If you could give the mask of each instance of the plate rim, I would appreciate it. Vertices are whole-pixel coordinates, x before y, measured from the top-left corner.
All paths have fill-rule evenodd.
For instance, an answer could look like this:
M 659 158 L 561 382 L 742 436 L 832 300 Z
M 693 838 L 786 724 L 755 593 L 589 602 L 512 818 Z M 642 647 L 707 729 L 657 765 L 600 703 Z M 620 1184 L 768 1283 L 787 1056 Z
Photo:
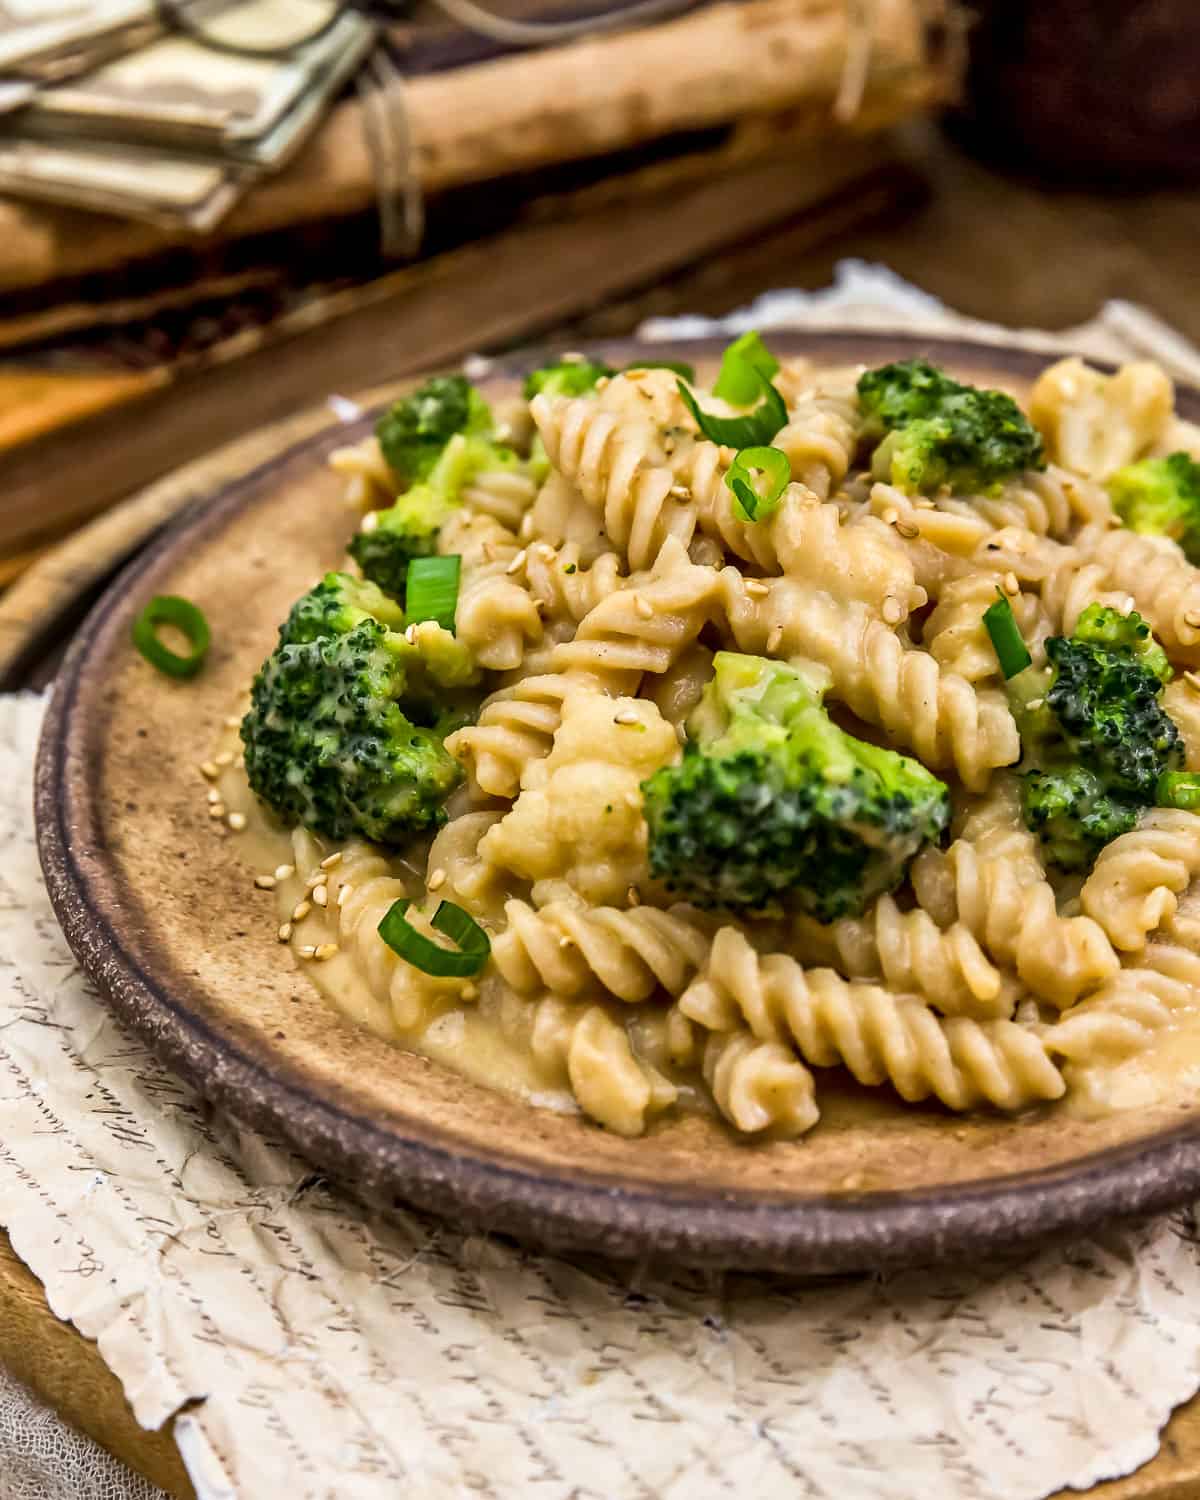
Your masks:
M 1131 1142 L 1089 1153 L 1073 1162 L 976 1181 L 891 1192 L 883 1190 L 802 1197 L 790 1193 L 693 1191 L 651 1184 L 631 1184 L 596 1171 L 583 1181 L 548 1167 L 524 1167 L 399 1133 L 270 1069 L 175 998 L 123 947 L 72 850 L 63 794 L 72 748 L 84 730 L 70 712 L 99 629 L 142 575 L 201 526 L 237 506 L 265 473 L 327 442 L 332 427 L 351 440 L 370 427 L 371 410 L 350 424 L 331 418 L 233 478 L 221 477 L 117 574 L 80 626 L 54 683 L 39 742 L 33 779 L 37 845 L 51 902 L 68 944 L 111 1008 L 171 1068 L 220 1108 L 257 1129 L 271 1132 L 375 1201 L 389 1198 L 561 1251 L 596 1251 L 622 1258 L 666 1257 L 681 1263 L 812 1274 L 939 1262 L 1014 1248 L 1116 1219 L 1162 1211 L 1200 1194 L 1200 1117 Z M 876 343 L 898 358 L 927 352 L 947 364 L 982 359 L 1027 377 L 1067 353 L 872 327 L 769 332 L 782 353 L 827 355 Z M 587 343 L 584 351 L 617 363 L 654 349 L 665 355 L 718 353 L 727 337 Z M 518 377 L 544 357 L 546 345 L 491 360 L 488 378 Z M 1200 391 L 1178 384 L 1179 407 L 1200 420 Z M 301 412 L 258 432 L 264 436 L 295 423 Z

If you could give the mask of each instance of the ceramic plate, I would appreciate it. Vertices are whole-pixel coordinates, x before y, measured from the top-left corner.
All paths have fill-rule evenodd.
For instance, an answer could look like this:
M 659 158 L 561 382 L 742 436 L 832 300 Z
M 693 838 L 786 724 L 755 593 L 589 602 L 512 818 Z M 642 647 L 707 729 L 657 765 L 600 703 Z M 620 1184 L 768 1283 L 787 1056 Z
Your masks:
M 850 1086 L 835 1091 L 828 1121 L 803 1142 L 744 1145 L 706 1118 L 684 1118 L 627 1141 L 576 1118 L 537 1110 L 379 1040 L 334 1015 L 276 940 L 269 901 L 255 901 L 235 839 L 215 835 L 197 770 L 296 595 L 341 558 L 352 521 L 340 499 L 342 482 L 324 466 L 329 451 L 370 431 L 371 417 L 352 425 L 330 422 L 301 421 L 255 442 L 266 460 L 230 481 L 228 455 L 215 455 L 208 494 L 122 574 L 86 620 L 60 673 L 42 740 L 35 791 L 40 843 L 51 896 L 71 947 L 122 1018 L 219 1107 L 290 1142 L 320 1166 L 375 1195 L 382 1193 L 554 1248 L 803 1273 L 962 1257 L 1182 1201 L 1200 1192 L 1200 1117 L 1177 1107 L 1139 1110 L 1092 1122 L 1038 1114 L 1016 1120 L 867 1101 Z M 965 378 L 1023 392 L 1048 357 L 981 345 L 859 333 L 771 338 L 777 350 L 839 364 L 927 354 Z M 178 592 L 200 603 L 213 626 L 214 647 L 205 672 L 188 684 L 153 673 L 129 645 L 130 622 L 149 595 Z M 658 356 L 712 363 L 720 345 L 655 346 Z M 491 396 L 515 388 L 522 366 L 514 360 L 482 383 Z M 637 354 L 623 345 L 597 351 L 619 365 Z M 1200 396 L 1181 393 L 1183 414 L 1200 418 Z

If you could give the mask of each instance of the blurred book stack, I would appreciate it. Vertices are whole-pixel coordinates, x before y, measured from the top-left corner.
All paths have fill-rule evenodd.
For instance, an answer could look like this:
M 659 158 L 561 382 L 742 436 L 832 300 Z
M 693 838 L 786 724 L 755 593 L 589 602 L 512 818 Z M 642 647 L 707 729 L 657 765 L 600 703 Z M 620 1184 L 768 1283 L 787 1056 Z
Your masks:
M 889 145 L 890 128 L 949 99 L 957 79 L 953 0 L 701 0 L 664 19 L 534 49 L 419 8 L 385 27 L 329 0 L 210 0 L 239 42 L 270 43 L 305 7 L 326 6 L 329 23 L 287 56 L 249 57 L 164 29 L 180 0 L 0 0 L 0 411 L 0 583 L 49 542 L 141 484 L 253 427 L 345 390 L 573 327 L 787 224 L 813 243 L 862 219 L 899 212 L 920 186 Z M 420 200 L 426 220 L 419 255 L 401 264 L 381 249 L 380 222 Z M 506 15 L 536 25 L 556 0 L 506 0 Z

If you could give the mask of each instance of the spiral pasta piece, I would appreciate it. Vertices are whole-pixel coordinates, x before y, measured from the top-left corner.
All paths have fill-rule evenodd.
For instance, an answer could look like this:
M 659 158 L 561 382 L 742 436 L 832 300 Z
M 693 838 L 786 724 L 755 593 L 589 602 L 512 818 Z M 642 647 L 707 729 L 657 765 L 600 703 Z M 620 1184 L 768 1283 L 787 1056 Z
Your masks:
M 961 921 L 941 930 L 927 912 L 917 908 L 904 913 L 890 895 L 883 895 L 867 915 L 824 925 L 805 915 L 795 917 L 791 935 L 803 962 L 834 966 L 852 978 L 881 978 L 894 990 L 920 995 L 946 1015 L 964 1015 L 986 1019 L 1012 1015 L 1019 993 L 1013 977 L 1002 973 L 987 957 L 972 931 Z
M 459 511 L 443 527 L 438 550 L 461 556 L 461 576 L 455 616 L 456 635 L 472 652 L 480 665 L 491 670 L 510 670 L 520 665 L 528 649 L 542 641 L 543 625 L 537 602 L 512 574 L 511 565 L 520 552 L 514 535 L 491 517 Z
M 839 390 L 819 386 L 801 394 L 792 402 L 787 422 L 772 440 L 772 445 L 787 455 L 792 477 L 821 500 L 826 500 L 846 476 L 857 448 L 861 421 L 856 390 L 852 386 Z
M 1015 825 L 1002 838 L 957 839 L 946 852 L 924 850 L 911 869 L 914 886 L 922 905 L 943 919 L 951 913 L 976 937 L 986 953 L 996 962 L 1014 967 L 1020 979 L 1031 991 L 1063 1009 L 1116 972 L 1120 962 L 1103 927 L 1089 916 L 1059 916 L 1053 890 L 1043 873 L 1032 833 Z M 944 903 L 947 891 L 951 902 L 949 914 Z
M 612 542 L 624 550 L 633 569 L 650 568 L 667 538 L 675 537 L 686 547 L 695 528 L 695 511 L 675 495 L 676 481 L 658 447 L 591 397 L 549 399 L 543 393 L 532 400 L 531 410 L 552 463 L 591 506 L 603 514 L 605 531 Z
M 1007 1020 L 977 1021 L 964 1017 L 941 1018 L 920 1001 L 865 982 L 848 981 L 829 969 L 806 970 L 789 955 L 777 953 L 761 958 L 738 928 L 726 927 L 716 935 L 706 968 L 678 1000 L 682 1012 L 708 1029 L 729 1029 L 720 1023 L 743 1019 L 759 1039 L 790 1041 L 810 1065 L 824 1067 L 843 1063 L 860 1083 L 875 1086 L 889 1082 L 906 1101 L 915 1102 L 933 1096 L 952 1109 L 965 1110 L 984 1102 L 1013 1111 L 1039 1100 L 1058 1098 L 1065 1091 L 1061 1075 L 1047 1055 L 1043 1041 L 1029 1029 Z
M 588 908 L 557 901 L 538 910 L 515 898 L 505 905 L 506 929 L 493 941 L 492 958 L 503 978 L 517 991 L 528 992 L 543 989 L 571 998 L 586 993 L 606 993 L 626 1002 L 643 1001 L 660 988 L 672 996 L 680 993 L 704 960 L 709 944 L 709 924 L 690 908 L 678 905 L 665 910 L 645 905 L 626 910 L 609 907 Z
M 1179 730 L 1184 743 L 1186 770 L 1200 770 L 1200 678 L 1187 671 L 1183 676 L 1167 684 L 1163 694 L 1163 708 Z
M 634 1138 L 644 1132 L 648 1116 L 670 1106 L 678 1092 L 666 1078 L 634 1055 L 626 1030 L 600 1006 L 574 1003 L 549 995 L 536 1004 L 529 1045 L 534 1058 L 544 1069 L 562 1072 L 583 1113 L 618 1135 Z
M 1175 809 L 1154 808 L 1143 815 L 1137 827 L 1117 837 L 1102 850 L 1079 896 L 1083 910 L 1101 926 L 1116 947 L 1132 952 L 1144 946 L 1148 934 L 1154 931 L 1176 911 L 1179 896 L 1200 871 L 1200 815 Z
M 391 504 L 397 491 L 397 479 L 384 457 L 377 437 L 373 434 L 356 443 L 335 448 L 329 455 L 327 462 L 331 470 L 347 478 L 346 501 L 356 510 L 366 511 Z
M 524 516 L 534 503 L 537 493 L 537 485 L 524 468 L 511 468 L 479 471 L 463 487 L 460 498 L 463 508 L 469 512 L 490 517 L 509 531 L 516 532 Z
M 619 557 L 614 553 L 603 553 L 589 566 L 582 563 L 579 546 L 570 542 L 556 548 L 543 541 L 529 545 L 519 557 L 526 587 L 544 621 L 567 621 L 577 623 L 612 594 L 627 585 Z
M 965 679 L 944 671 L 930 653 L 913 647 L 862 604 L 844 602 L 786 579 L 763 581 L 755 591 L 736 569 L 726 567 L 721 574 L 724 619 L 739 649 L 752 653 L 805 658 L 828 670 L 832 693 L 861 718 L 884 729 L 893 743 L 915 752 L 930 768 L 954 767 L 968 788 L 983 789 L 993 769 L 1016 762 L 1020 753 L 1019 736 L 1002 690 L 975 690 Z
M 618 686 L 632 675 L 660 674 L 668 670 L 715 616 L 719 589 L 718 574 L 712 569 L 693 565 L 680 542 L 670 539 L 663 547 L 653 569 L 641 580 L 632 580 L 625 590 L 609 593 L 583 618 L 573 638 L 557 647 L 551 660 L 555 669 L 565 673 L 580 672 Z
M 1098 525 L 1083 528 L 1074 540 L 1079 556 L 1104 568 L 1110 587 L 1128 594 L 1174 661 L 1200 663 L 1200 570 L 1189 563 L 1178 545 L 1166 538 L 1139 534 L 1124 528 L 1108 529 Z
M 819 1117 L 813 1076 L 790 1048 L 779 1042 L 758 1040 L 746 1029 L 728 1033 L 711 1033 L 702 1053 L 702 1073 L 721 1115 L 738 1130 L 749 1135 L 768 1133 L 780 1139 L 794 1138 L 811 1129 Z
M 1115 1064 L 1149 1049 L 1183 1014 L 1194 1013 L 1200 1003 L 1200 954 L 1176 943 L 1153 942 L 1139 956 L 1137 967 L 1125 968 L 1101 988 L 1062 1015 L 1057 1022 L 1043 1030 L 1048 1051 L 1079 1064 Z
M 586 685 L 616 695 L 636 689 L 637 673 L 628 673 L 626 681 L 596 682 L 582 675 L 551 673 L 527 677 L 491 695 L 483 704 L 477 722 L 449 735 L 445 743 L 450 753 L 463 762 L 474 785 L 482 795 L 513 799 L 519 790 L 522 772 L 528 764 L 548 756 L 561 720 L 564 696 Z

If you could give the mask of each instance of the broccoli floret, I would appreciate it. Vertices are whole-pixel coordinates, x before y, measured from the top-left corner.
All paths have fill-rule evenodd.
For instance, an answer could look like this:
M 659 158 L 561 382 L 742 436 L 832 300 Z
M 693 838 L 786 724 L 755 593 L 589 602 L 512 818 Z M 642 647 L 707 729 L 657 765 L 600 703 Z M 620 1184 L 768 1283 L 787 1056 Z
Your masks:
M 360 530 L 351 540 L 348 551 L 367 578 L 397 600 L 403 599 L 409 564 L 414 557 L 435 555 L 441 526 L 461 503 L 464 488 L 481 472 L 521 468 L 522 462 L 514 450 L 483 436 L 452 436 L 427 478 L 399 496 L 392 508 L 370 513 L 370 530 Z
M 385 460 L 406 488 L 426 478 L 440 459 L 447 444 L 457 434 L 487 434 L 493 429 L 491 409 L 466 378 L 460 375 L 433 377 L 408 396 L 393 404 L 377 422 L 376 433 Z
M 883 436 L 872 457 L 872 473 L 909 492 L 931 493 L 944 486 L 967 492 L 987 491 L 1012 474 L 1045 465 L 1042 439 L 1011 397 L 1002 392 L 963 385 L 923 360 L 899 362 L 865 372 L 858 382 L 859 403 L 868 436 Z
M 1136 532 L 1163 535 L 1177 542 L 1191 563 L 1200 565 L 1200 465 L 1187 452 L 1177 452 L 1167 457 L 1146 459 L 1119 470 L 1109 478 L 1108 489 L 1117 512 L 1128 527 Z
M 332 572 L 296 603 L 280 630 L 278 644 L 254 680 L 250 708 L 241 725 L 247 774 L 253 791 L 289 824 L 301 824 L 339 840 L 356 833 L 379 842 L 397 844 L 444 821 L 443 803 L 461 779 L 461 767 L 444 748 L 443 736 L 466 720 L 462 691 L 479 677 L 471 656 L 452 635 L 428 621 L 406 639 L 403 613 L 372 583 Z
M 771 909 L 784 899 L 824 921 L 859 912 L 879 893 L 895 888 L 921 844 L 940 835 L 949 817 L 948 788 L 914 760 L 851 737 L 831 722 L 817 694 L 798 670 L 763 658 L 721 652 L 715 658 L 715 676 L 688 724 L 689 739 L 680 765 L 659 769 L 643 786 L 651 873 L 696 904 L 745 911 Z
M 1161 705 L 1162 688 L 1172 675 L 1167 657 L 1142 617 L 1093 604 L 1082 612 L 1071 638 L 1055 637 L 1046 640 L 1047 668 L 1028 668 L 1009 681 L 1010 700 L 1020 729 L 1026 769 L 1022 788 L 1027 826 L 1039 834 L 1048 860 L 1070 870 L 1086 869 L 1105 842 L 1134 825 L 1139 809 L 1154 804 L 1159 775 L 1183 764 L 1184 746 L 1178 729 Z
M 1022 808 L 1027 826 L 1038 835 L 1047 861 L 1068 872 L 1087 871 L 1104 845 L 1135 826 L 1141 807 L 1138 801 L 1107 790 L 1100 776 L 1079 764 L 1059 770 L 1030 772 L 1022 778 Z
M 576 360 L 557 363 L 539 368 L 527 375 L 524 385 L 524 396 L 530 400 L 539 394 L 544 394 L 550 397 L 573 397 L 585 394 L 592 389 L 601 378 L 611 378 L 617 371 L 604 363 L 585 360 Z

